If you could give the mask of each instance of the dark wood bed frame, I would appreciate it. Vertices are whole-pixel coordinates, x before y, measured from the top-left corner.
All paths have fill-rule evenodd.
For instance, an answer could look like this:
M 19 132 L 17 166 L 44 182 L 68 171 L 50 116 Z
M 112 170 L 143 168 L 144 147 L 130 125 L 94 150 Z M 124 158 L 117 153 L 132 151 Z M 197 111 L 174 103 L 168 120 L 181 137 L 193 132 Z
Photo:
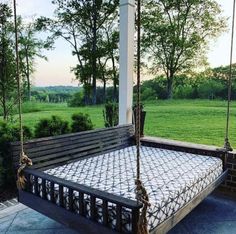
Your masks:
M 87 157 L 93 157 L 111 151 L 129 146 L 134 144 L 134 130 L 133 125 L 124 125 L 116 127 L 96 130 L 53 137 L 43 138 L 29 141 L 24 144 L 26 154 L 33 160 L 33 167 L 25 169 L 25 175 L 27 179 L 26 188 L 19 191 L 19 201 L 31 208 L 69 227 L 79 230 L 80 233 L 87 234 L 103 233 L 104 234 L 122 232 L 122 209 L 129 209 L 132 213 L 131 225 L 132 229 L 131 233 L 137 234 L 137 223 L 141 206 L 135 201 L 101 191 L 79 184 L 61 179 L 47 174 L 42 171 Z M 159 138 L 144 137 L 142 140 L 142 145 L 192 153 L 196 154 L 207 155 L 221 158 L 225 164 L 227 153 L 214 147 L 184 143 L 166 140 Z M 177 224 L 182 219 L 219 185 L 224 181 L 227 175 L 227 170 L 224 169 L 222 175 L 182 208 L 152 231 L 151 234 L 156 234 L 165 233 Z M 115 230 L 108 227 L 108 204 L 111 203 L 116 206 L 116 225 Z M 11 143 L 11 150 L 15 166 L 18 165 L 19 158 L 20 142 Z M 102 200 L 102 224 L 96 222 L 96 199 Z M 73 203 L 73 191 L 79 193 L 79 214 L 74 212 Z M 84 200 L 87 195 L 90 197 L 90 217 L 86 217 L 84 211 Z M 56 202 L 54 196 L 55 191 L 54 186 L 55 184 L 59 186 L 59 206 Z M 69 205 L 65 208 L 64 199 L 64 189 L 68 190 Z M 42 188 L 41 195 L 37 188 L 38 179 L 40 179 Z M 50 183 L 50 201 L 47 196 L 46 186 Z M 32 177 L 34 180 L 36 190 L 32 193 Z

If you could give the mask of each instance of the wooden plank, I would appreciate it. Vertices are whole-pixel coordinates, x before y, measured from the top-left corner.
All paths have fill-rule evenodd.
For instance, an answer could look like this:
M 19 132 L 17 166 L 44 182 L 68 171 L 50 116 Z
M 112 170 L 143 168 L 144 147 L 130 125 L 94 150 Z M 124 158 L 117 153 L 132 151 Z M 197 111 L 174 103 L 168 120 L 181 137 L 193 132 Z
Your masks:
M 223 150 L 213 146 L 203 145 L 177 141 L 171 140 L 155 137 L 145 137 L 141 139 L 141 141 L 142 145 L 146 146 L 150 146 L 152 147 L 168 149 L 178 151 L 191 153 L 196 154 L 206 155 L 218 157 L 222 158 L 225 154 L 226 152 Z
M 51 160 L 33 164 L 34 165 L 30 167 L 35 169 L 44 168 L 52 168 L 49 166 L 57 167 L 59 164 L 62 165 L 66 163 L 68 163 L 72 161 L 76 161 L 81 158 L 87 157 L 91 157 L 96 156 L 109 152 L 113 151 L 120 148 L 122 146 L 119 144 L 112 144 L 114 145 L 109 145 L 101 151 L 100 149 L 96 148 L 92 150 L 83 152 L 76 154 L 58 158 Z M 77 160 L 72 160 L 75 159 Z
M 228 170 L 224 172 L 213 182 L 202 191 L 194 198 L 183 207 L 176 212 L 176 213 L 171 216 L 166 220 L 160 224 L 153 230 L 151 230 L 150 234 L 165 234 L 179 222 L 189 213 L 202 201 L 211 193 L 226 179 L 228 172 Z
M 129 139 L 130 135 L 125 129 L 124 129 L 122 134 L 117 135 L 116 132 L 110 132 L 106 134 L 97 134 L 96 136 L 90 135 L 87 136 L 87 138 L 83 138 L 79 137 L 79 138 L 74 140 L 68 139 L 67 138 L 61 139 L 61 141 L 59 144 L 56 140 L 49 145 L 44 146 L 44 145 L 39 144 L 35 145 L 28 145 L 28 147 L 25 146 L 27 146 L 27 142 L 24 144 L 26 149 L 26 153 L 30 155 L 32 156 L 30 157 L 39 156 L 41 152 L 43 154 L 50 151 L 54 152 L 57 148 L 61 148 L 63 147 L 70 146 L 73 148 L 74 145 L 82 145 L 88 143 L 90 144 L 95 143 L 98 141 L 105 141 L 111 139 L 119 139 L 121 138 L 125 140 L 125 141 Z M 20 148 L 18 149 L 13 150 L 13 156 L 18 156 L 20 151 Z M 38 150 L 39 146 L 40 148 L 40 152 Z
M 60 163 L 64 160 L 56 160 L 65 156 L 65 161 L 71 159 L 68 155 L 76 154 L 80 152 L 92 150 L 91 154 L 94 154 L 108 150 L 112 148 L 128 145 L 132 138 L 132 125 L 127 126 L 118 128 L 109 128 L 109 130 L 106 129 L 102 131 L 97 130 L 96 135 L 94 131 L 89 131 L 84 134 L 88 139 L 81 138 L 82 134 L 81 132 L 80 134 L 80 138 L 75 141 L 82 141 L 83 143 L 76 145 L 69 139 L 64 136 L 59 138 L 59 139 L 55 136 L 56 140 L 52 140 L 55 138 L 50 138 L 51 142 L 49 149 L 48 147 L 48 142 L 45 141 L 45 138 L 36 140 L 25 144 L 26 152 L 30 158 L 32 158 L 34 164 L 41 163 L 44 161 L 48 161 L 55 158 L 56 161 L 51 162 L 50 165 L 54 163 Z M 20 146 L 16 144 L 14 147 L 14 142 L 12 146 L 14 155 L 13 160 L 16 166 L 18 165 L 19 153 L 19 149 L 15 150 L 13 149 Z M 52 141 L 61 141 L 65 140 L 59 144 Z M 42 167 L 49 166 L 47 163 L 42 165 Z M 77 139 L 79 136 L 79 134 L 76 134 Z M 95 140 L 91 140 L 92 137 Z M 39 166 L 34 168 L 40 168 Z M 96 147 L 97 151 L 94 150 Z M 42 150 L 42 146 L 44 150 Z M 32 151 L 32 153 L 28 152 Z M 46 146 L 43 145 L 46 144 Z
M 59 142 L 64 142 L 66 138 L 67 139 L 72 140 L 78 137 L 84 138 L 89 137 L 90 137 L 93 135 L 99 135 L 106 134 L 110 132 L 112 133 L 122 131 L 124 130 L 129 132 L 131 134 L 129 135 L 134 135 L 133 126 L 134 125 L 121 125 L 123 126 L 118 126 L 110 128 L 99 129 L 88 131 L 81 132 L 77 133 L 67 134 L 57 136 L 35 139 L 25 142 L 25 148 L 27 149 L 28 147 L 31 148 L 31 146 L 37 147 L 35 146 L 39 145 L 41 146 L 46 145 L 50 145 L 50 144 L 55 142 L 55 140 L 59 140 Z M 12 148 L 13 146 L 13 151 L 20 149 L 20 142 L 12 142 L 11 145 Z
M 23 191 L 19 191 L 19 201 L 29 207 L 57 221 L 70 228 L 73 228 L 79 231 L 79 233 L 84 234 L 96 234 L 100 233 L 105 234 L 113 234 L 118 233 L 98 223 L 92 221 L 78 214 L 74 213 L 71 212 L 48 201 L 44 200 L 29 193 Z
M 56 184 L 58 184 L 68 188 L 72 188 L 73 190 L 81 192 L 89 195 L 93 195 L 97 198 L 102 200 L 106 200 L 109 202 L 122 205 L 123 206 L 132 209 L 141 208 L 142 206 L 143 205 L 138 205 L 136 201 L 119 196 L 99 190 L 80 184 L 65 180 L 45 173 L 40 171 L 28 168 L 24 170 L 27 175 L 27 173 L 38 177 L 43 178 L 49 181 L 53 181 Z
M 97 142 L 87 142 L 86 144 L 82 145 L 73 145 L 73 147 L 71 147 L 57 148 L 54 153 L 46 151 L 47 152 L 40 152 L 39 154 L 35 155 L 32 157 L 28 154 L 29 156 L 33 161 L 35 163 L 39 161 L 42 161 L 47 160 L 52 158 L 56 158 L 62 156 L 73 154 L 85 151 L 89 151 L 91 149 L 98 148 L 100 151 L 107 146 L 111 145 L 118 142 L 118 140 L 111 140 L 107 143 L 101 142 L 95 141 Z M 119 144 L 121 145 L 121 143 L 118 143 Z

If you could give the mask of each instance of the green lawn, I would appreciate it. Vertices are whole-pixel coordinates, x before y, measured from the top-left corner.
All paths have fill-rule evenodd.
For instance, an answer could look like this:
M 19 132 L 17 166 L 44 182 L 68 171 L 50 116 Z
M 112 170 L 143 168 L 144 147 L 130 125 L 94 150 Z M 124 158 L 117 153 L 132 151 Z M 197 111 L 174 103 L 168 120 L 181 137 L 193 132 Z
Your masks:
M 145 127 L 145 135 L 155 136 L 179 140 L 198 143 L 222 146 L 224 141 L 226 112 L 226 102 L 222 101 L 190 100 L 174 100 L 172 101 L 158 101 L 145 103 L 145 110 L 147 111 L 147 115 Z M 70 122 L 71 114 L 79 112 L 87 113 L 90 115 L 96 129 L 104 126 L 102 112 L 103 106 L 88 107 L 70 108 L 65 104 L 49 104 L 31 103 L 33 104 L 26 103 L 24 106 L 24 124 L 33 128 L 34 125 L 42 118 L 48 117 L 52 115 L 57 115 Z M 236 147 L 236 102 L 233 102 L 231 111 L 230 138 L 232 145 Z

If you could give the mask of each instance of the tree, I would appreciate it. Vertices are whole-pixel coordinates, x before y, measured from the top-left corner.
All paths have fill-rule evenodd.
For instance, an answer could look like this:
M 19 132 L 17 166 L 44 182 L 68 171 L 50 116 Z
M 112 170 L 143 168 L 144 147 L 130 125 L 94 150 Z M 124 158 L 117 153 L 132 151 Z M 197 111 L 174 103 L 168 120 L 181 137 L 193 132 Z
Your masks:
M 119 2 L 118 0 L 79 0 L 54 0 L 53 3 L 57 6 L 53 19 L 42 17 L 38 19 L 38 27 L 52 33 L 52 37 L 55 38 L 61 37 L 69 43 L 72 48 L 72 54 L 77 57 L 78 62 L 77 66 L 73 70 L 77 78 L 84 84 L 86 99 L 89 102 L 91 91 L 92 93 L 92 103 L 96 105 L 96 84 L 98 72 L 97 43 L 98 33 L 102 26 L 110 17 L 117 7 Z
M 12 41 L 13 31 L 13 26 L 11 22 L 12 13 L 10 8 L 5 4 L 0 3 L 0 104 L 3 110 L 3 119 L 6 121 L 15 103 L 16 99 L 15 94 L 16 89 L 15 68 L 15 62 L 14 49 L 13 51 L 14 46 L 14 42 Z
M 19 48 L 20 70 L 22 75 L 25 79 L 27 88 L 27 98 L 30 102 L 31 96 L 31 76 L 34 71 L 34 64 L 36 57 L 41 58 L 47 60 L 46 56 L 42 55 L 42 51 L 43 49 L 47 49 L 47 50 L 52 48 L 52 41 L 50 40 L 43 40 L 38 38 L 36 34 L 39 32 L 35 29 L 35 24 L 33 20 L 31 22 L 27 23 L 23 23 L 22 18 L 20 17 L 18 18 L 19 43 Z
M 217 37 L 226 27 L 226 20 L 221 15 L 221 9 L 219 4 L 214 0 L 180 0 L 176 1 L 170 0 L 154 0 L 150 1 L 145 1 L 142 17 L 143 31 L 143 43 L 144 51 L 152 61 L 154 67 L 161 70 L 165 73 L 167 80 L 167 97 L 172 98 L 173 81 L 175 74 L 181 71 L 189 69 L 197 65 L 197 66 L 204 61 L 208 43 L 210 39 Z
M 118 78 L 118 63 L 119 53 L 118 49 L 119 39 L 119 33 L 117 29 L 117 27 L 118 23 L 113 19 L 117 19 L 117 14 L 115 13 L 112 21 L 108 21 L 103 25 L 100 37 L 100 39 L 98 42 L 98 57 L 100 68 L 100 73 L 101 77 L 100 78 L 104 84 L 104 97 L 106 97 L 106 85 L 107 81 L 112 80 L 113 84 L 113 101 L 117 101 L 118 92 L 117 94 Z

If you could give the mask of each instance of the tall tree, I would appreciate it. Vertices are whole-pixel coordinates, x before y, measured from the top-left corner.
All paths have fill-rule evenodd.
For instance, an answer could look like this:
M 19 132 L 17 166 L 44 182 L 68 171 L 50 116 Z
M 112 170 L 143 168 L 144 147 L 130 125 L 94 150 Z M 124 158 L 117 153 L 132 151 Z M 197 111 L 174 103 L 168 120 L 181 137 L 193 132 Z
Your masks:
M 98 33 L 102 26 L 111 16 L 118 6 L 119 0 L 55 0 L 51 2 L 56 5 L 55 15 L 53 19 L 42 17 L 38 20 L 38 26 L 52 33 L 53 38 L 60 37 L 67 41 L 72 47 L 72 54 L 76 56 L 78 61 L 78 64 L 74 70 L 76 75 L 84 85 L 86 92 L 92 92 L 92 103 L 96 104 L 96 90 L 98 70 L 97 43 Z
M 35 25 L 34 20 L 28 23 L 24 23 L 21 17 L 18 18 L 19 43 L 19 49 L 20 67 L 20 71 L 25 81 L 27 89 L 27 98 L 30 102 L 31 96 L 31 75 L 33 74 L 34 70 L 35 60 L 37 57 L 40 58 L 47 60 L 46 55 L 45 57 L 42 53 L 43 50 L 52 48 L 52 41 L 50 40 L 45 40 L 39 39 L 38 34 L 37 36 L 38 32 L 36 29 Z
M 145 2 L 142 15 L 143 33 L 143 44 L 144 50 L 153 63 L 154 67 L 161 70 L 165 73 L 167 80 L 167 94 L 168 98 L 172 98 L 173 81 L 176 73 L 190 68 L 198 64 L 204 60 L 207 49 L 207 45 L 210 39 L 217 37 L 226 27 L 225 19 L 221 15 L 221 9 L 219 4 L 214 0 L 180 0 L 176 1 L 170 0 L 144 0 Z
M 11 22 L 12 13 L 10 8 L 5 4 L 0 3 L 0 105 L 3 110 L 3 119 L 6 121 L 12 109 L 16 99 L 15 94 L 16 87 L 15 70 L 15 60 L 13 48 L 14 48 L 14 43 L 12 39 L 13 35 L 13 26 Z

